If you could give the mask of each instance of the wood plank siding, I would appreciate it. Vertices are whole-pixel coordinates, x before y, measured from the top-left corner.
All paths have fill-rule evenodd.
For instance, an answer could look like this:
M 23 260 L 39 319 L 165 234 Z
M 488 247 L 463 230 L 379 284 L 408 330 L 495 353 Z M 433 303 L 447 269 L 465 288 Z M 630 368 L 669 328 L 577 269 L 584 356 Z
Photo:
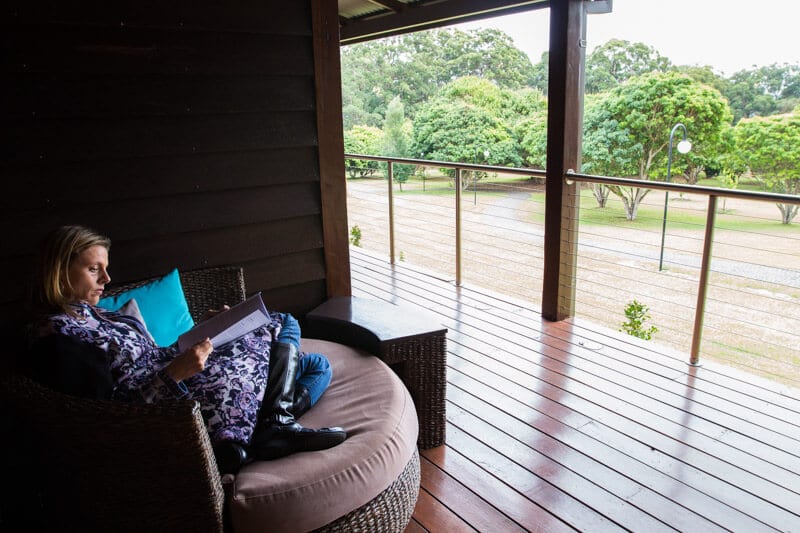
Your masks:
M 239 3 L 235 8 L 214 1 L 179 5 L 158 2 L 68 3 L 42 1 L 5 3 L 2 8 L 2 53 L 0 57 L 0 157 L 3 245 L 0 255 L 0 321 L 16 315 L 37 242 L 49 230 L 64 223 L 86 224 L 112 237 L 111 274 L 118 281 L 164 273 L 174 267 L 186 269 L 229 264 L 243 265 L 250 291 L 262 290 L 271 306 L 300 314 L 324 300 L 330 292 L 349 293 L 346 224 L 333 224 L 346 217 L 344 179 L 336 4 L 327 1 Z M 325 250 L 325 242 L 338 243 L 340 250 Z M 330 196 L 323 209 L 322 188 Z
M 548 322 L 522 303 L 473 287 L 455 287 L 452 283 L 401 263 L 393 266 L 383 259 L 353 248 L 353 295 L 416 305 L 434 313 L 448 330 L 447 445 L 422 452 L 422 490 L 409 531 L 724 531 L 794 531 L 800 524 L 800 392 L 710 362 L 693 369 L 684 358 L 661 352 L 658 346 L 580 321 Z

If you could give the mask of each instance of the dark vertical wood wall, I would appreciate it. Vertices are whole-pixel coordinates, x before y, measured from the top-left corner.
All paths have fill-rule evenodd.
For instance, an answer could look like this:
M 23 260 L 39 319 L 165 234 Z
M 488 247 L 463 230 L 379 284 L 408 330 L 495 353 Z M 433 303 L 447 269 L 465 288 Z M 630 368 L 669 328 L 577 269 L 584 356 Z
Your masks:
M 112 237 L 111 274 L 117 280 L 135 279 L 181 269 L 230 264 L 244 265 L 249 291 L 263 290 L 269 306 L 301 314 L 323 300 L 328 292 L 349 293 L 346 223 L 325 233 L 323 220 L 346 220 L 341 137 L 338 36 L 314 40 L 314 29 L 336 27 L 336 2 L 307 0 L 230 3 L 202 1 L 186 3 L 139 1 L 69 3 L 55 1 L 5 2 L 0 17 L 2 40 L 0 98 L 0 158 L 3 244 L 0 254 L 0 320 L 13 316 L 22 298 L 37 241 L 51 228 L 67 223 L 88 225 Z M 314 82 L 318 72 L 324 72 L 324 83 L 337 83 L 331 94 Z M 326 276 L 326 253 L 336 276 L 330 284 Z M 323 211 L 321 188 L 331 195 Z M 318 122 L 317 109 L 325 107 L 325 119 Z M 344 248 L 325 251 L 325 241 Z M 336 62 L 325 70 L 319 62 Z

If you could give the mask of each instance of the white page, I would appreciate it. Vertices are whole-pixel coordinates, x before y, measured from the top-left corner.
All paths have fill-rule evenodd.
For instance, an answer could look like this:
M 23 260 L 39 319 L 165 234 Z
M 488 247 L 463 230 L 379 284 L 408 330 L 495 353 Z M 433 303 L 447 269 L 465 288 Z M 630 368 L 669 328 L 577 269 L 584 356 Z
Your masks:
M 215 348 L 221 346 L 246 334 L 267 323 L 265 320 L 265 315 L 260 311 L 256 310 L 240 319 L 230 327 L 224 330 L 217 335 L 211 338 L 212 343 Z
M 211 339 L 215 348 L 242 336 L 259 327 L 270 323 L 269 317 L 266 308 L 263 303 L 260 293 L 256 293 L 245 301 L 198 324 L 178 338 L 178 346 L 180 350 L 184 351 L 207 337 Z

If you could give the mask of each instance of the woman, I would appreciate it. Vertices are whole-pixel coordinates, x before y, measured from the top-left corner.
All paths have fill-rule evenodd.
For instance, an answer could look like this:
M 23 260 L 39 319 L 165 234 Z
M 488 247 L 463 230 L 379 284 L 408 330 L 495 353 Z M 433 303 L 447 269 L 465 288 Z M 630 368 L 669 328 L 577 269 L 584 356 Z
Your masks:
M 257 459 L 272 459 L 296 452 L 325 449 L 345 441 L 346 433 L 340 428 L 307 429 L 295 421 L 317 401 L 330 382 L 331 372 L 327 359 L 322 354 L 304 354 L 299 351 L 300 329 L 292 315 L 270 312 L 271 323 L 217 349 L 206 339 L 180 353 L 176 343 L 168 347 L 157 347 L 140 321 L 130 316 L 96 307 L 110 278 L 108 270 L 109 239 L 81 226 L 63 226 L 45 238 L 40 255 L 33 301 L 39 317 L 31 329 L 31 356 L 28 366 L 34 378 L 64 392 L 89 397 L 126 401 L 155 402 L 168 399 L 184 398 L 198 401 L 205 419 L 220 469 L 223 473 L 234 472 L 251 456 Z

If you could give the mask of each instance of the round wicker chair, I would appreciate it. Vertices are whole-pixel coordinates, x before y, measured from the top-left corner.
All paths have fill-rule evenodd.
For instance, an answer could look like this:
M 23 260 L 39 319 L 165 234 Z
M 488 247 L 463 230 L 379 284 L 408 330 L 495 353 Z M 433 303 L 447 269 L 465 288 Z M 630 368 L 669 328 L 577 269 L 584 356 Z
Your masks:
M 39 520 L 46 528 L 118 531 L 222 531 L 232 529 L 225 493 L 199 407 L 195 402 L 179 401 L 142 405 L 82 399 L 58 393 L 21 376 L 12 376 L 3 380 L 0 390 L 5 416 L 9 417 L 20 446 L 26 447 L 26 457 L 36 457 L 30 476 L 37 476 Z M 318 529 L 322 531 L 403 531 L 410 520 L 419 492 L 420 465 L 418 451 L 414 446 L 410 458 L 398 477 L 365 504 L 353 509 Z M 221 302 L 237 302 L 246 296 L 242 269 L 230 267 L 180 273 L 190 311 L 195 319 Z M 118 292 L 146 281 L 118 286 Z M 278 531 L 265 522 L 263 531 Z

